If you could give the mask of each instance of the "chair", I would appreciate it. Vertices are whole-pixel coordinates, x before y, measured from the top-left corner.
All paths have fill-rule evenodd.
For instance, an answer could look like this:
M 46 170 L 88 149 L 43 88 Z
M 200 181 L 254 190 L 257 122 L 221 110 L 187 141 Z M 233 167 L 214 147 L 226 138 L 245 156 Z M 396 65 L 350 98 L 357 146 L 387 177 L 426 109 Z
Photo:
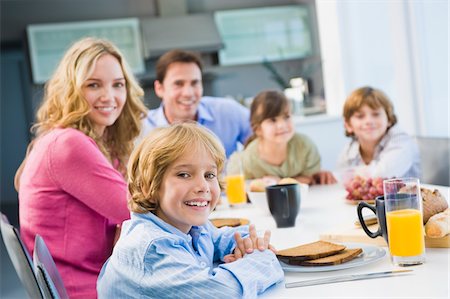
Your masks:
M 54 261 L 42 237 L 37 234 L 35 238 L 35 243 L 33 259 L 34 259 L 34 269 L 40 286 L 44 294 L 44 298 L 59 299 L 59 298 L 64 299 L 69 298 L 61 277 L 57 269 Z
M 416 141 L 419 147 L 421 162 L 421 182 L 430 184 L 450 186 L 450 180 L 449 176 L 450 168 L 450 138 L 426 137 L 417 136 Z
M 9 256 L 20 280 L 27 292 L 30 298 L 44 298 L 33 270 L 33 264 L 29 254 L 20 237 L 18 230 L 10 224 L 8 218 L 1 212 L 1 231 L 3 240 Z

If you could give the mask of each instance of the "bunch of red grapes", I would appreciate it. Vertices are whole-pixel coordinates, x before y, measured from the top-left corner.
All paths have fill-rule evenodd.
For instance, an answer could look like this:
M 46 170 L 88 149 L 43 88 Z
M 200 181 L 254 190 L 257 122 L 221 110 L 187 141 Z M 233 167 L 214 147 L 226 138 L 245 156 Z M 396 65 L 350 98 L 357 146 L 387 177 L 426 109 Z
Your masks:
M 345 188 L 348 193 L 346 198 L 350 200 L 373 200 L 378 196 L 383 195 L 383 178 L 379 177 L 375 178 L 367 178 L 357 175 L 345 184 Z

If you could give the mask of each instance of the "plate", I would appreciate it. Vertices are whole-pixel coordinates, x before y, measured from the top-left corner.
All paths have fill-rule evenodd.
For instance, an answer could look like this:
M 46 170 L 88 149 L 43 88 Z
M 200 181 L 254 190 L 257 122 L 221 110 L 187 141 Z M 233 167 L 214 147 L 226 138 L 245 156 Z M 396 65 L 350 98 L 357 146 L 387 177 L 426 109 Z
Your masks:
M 289 272 L 320 272 L 341 270 L 351 268 L 357 267 L 369 264 L 381 259 L 386 255 L 386 251 L 380 247 L 376 246 L 358 243 L 341 243 L 350 249 L 353 248 L 362 248 L 363 252 L 356 258 L 348 262 L 341 264 L 329 266 L 304 266 L 290 265 L 280 261 L 281 266 L 284 271 Z

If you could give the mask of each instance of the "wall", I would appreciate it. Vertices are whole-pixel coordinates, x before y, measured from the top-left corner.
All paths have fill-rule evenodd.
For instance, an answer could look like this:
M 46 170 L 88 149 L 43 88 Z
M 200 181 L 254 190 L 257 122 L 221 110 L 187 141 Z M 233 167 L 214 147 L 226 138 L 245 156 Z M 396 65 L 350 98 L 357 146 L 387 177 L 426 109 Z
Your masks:
M 0 11 L 1 15 L 1 37 L 2 43 L 16 43 L 24 38 L 26 26 L 30 24 L 57 22 L 66 22 L 90 20 L 135 17 L 154 16 L 156 13 L 155 1 L 149 0 L 44 0 L 2 0 L 0 3 L 1 7 Z
M 32 117 L 32 111 L 29 100 L 30 96 L 30 86 L 25 57 L 22 53 L 14 51 L 3 51 L 0 64 L 1 68 L 1 83 L 0 96 L 1 94 L 0 117 L 1 151 L 0 160 L 1 165 L 0 180 L 1 184 L 0 195 L 1 210 L 5 212 L 5 204 L 11 203 L 10 211 L 7 215 L 11 222 L 15 224 L 18 222 L 18 215 L 17 194 L 14 189 L 13 185 L 14 175 L 23 158 L 26 151 L 27 145 L 30 140 L 29 127 Z
M 301 117 L 294 117 L 294 122 L 297 132 L 304 134 L 311 138 L 311 139 L 317 147 L 321 158 L 321 165 L 322 169 L 331 171 L 335 170 L 338 158 L 346 143 L 350 140 L 346 137 L 342 118 L 338 116 L 316 115 L 317 116 Z
M 132 17 L 145 18 L 158 16 L 160 1 L 151 0 L 10 0 L 0 1 L 1 41 L 1 87 L 1 158 L 1 198 L 2 204 L 12 204 L 16 210 L 17 202 L 17 195 L 13 187 L 13 177 L 25 154 L 26 146 L 30 140 L 29 128 L 32 124 L 34 113 L 42 98 L 43 90 L 42 85 L 32 85 L 31 80 L 25 39 L 26 25 L 32 24 Z M 280 88 L 271 77 L 270 73 L 260 65 L 236 66 L 221 68 L 218 64 L 213 54 L 206 57 L 207 65 L 207 73 L 205 77 L 205 94 L 219 96 L 231 95 L 237 97 L 245 97 L 252 96 L 262 89 Z M 313 4 L 313 0 L 296 1 L 288 0 L 232 0 L 228 1 L 210 0 L 206 1 L 196 0 L 186 0 L 187 13 L 211 13 L 216 10 L 302 3 L 308 3 Z M 153 81 L 151 72 L 154 61 L 147 61 L 149 74 L 142 80 L 146 94 L 146 103 L 151 109 L 161 103 L 152 92 Z M 297 75 L 302 66 L 302 62 L 298 60 L 286 61 L 273 64 L 286 80 Z M 320 70 L 313 74 L 312 92 L 323 95 L 322 74 Z M 314 62 L 321 59 L 316 57 L 311 62 Z
M 385 91 L 393 102 L 401 126 L 412 135 L 437 136 L 450 136 L 448 90 L 448 2 L 443 0 L 423 1 L 320 1 L 316 1 L 323 61 L 325 93 L 327 97 L 327 112 L 333 115 L 340 115 L 345 98 L 353 89 L 365 85 L 371 85 Z

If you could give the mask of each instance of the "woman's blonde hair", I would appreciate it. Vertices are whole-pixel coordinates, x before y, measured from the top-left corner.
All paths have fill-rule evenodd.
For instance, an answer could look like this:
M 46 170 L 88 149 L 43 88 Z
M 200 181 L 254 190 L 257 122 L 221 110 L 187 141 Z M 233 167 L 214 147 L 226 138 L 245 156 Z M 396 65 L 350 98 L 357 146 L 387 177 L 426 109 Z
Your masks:
M 139 135 L 141 127 L 141 120 L 145 115 L 147 110 L 142 100 L 144 93 L 131 71 L 119 49 L 107 40 L 94 38 L 84 38 L 75 43 L 68 49 L 50 80 L 46 83 L 43 102 L 37 112 L 36 124 L 31 128 L 37 137 L 57 127 L 68 128 L 74 128 L 81 131 L 88 136 L 94 139 L 102 152 L 111 162 L 118 163 L 118 169 L 124 172 L 127 159 L 133 148 L 133 140 Z M 112 55 L 119 61 L 126 83 L 127 98 L 122 111 L 115 123 L 105 129 L 104 136 L 96 136 L 92 124 L 88 117 L 90 106 L 83 96 L 82 87 L 93 71 L 96 63 L 102 55 Z
M 137 213 L 145 213 L 155 211 L 158 207 L 159 195 L 164 175 L 168 167 L 188 151 L 195 151 L 196 149 L 203 148 L 211 155 L 217 166 L 219 185 L 222 191 L 224 186 L 221 175 L 226 158 L 224 149 L 221 143 L 214 134 L 204 127 L 193 122 L 185 122 L 183 123 L 176 123 L 168 127 L 157 128 L 150 133 L 138 146 L 131 154 L 127 169 L 128 183 L 130 198 L 129 202 L 130 210 Z
M 397 118 L 394 113 L 394 109 L 392 104 L 389 98 L 380 90 L 367 86 L 366 87 L 362 87 L 355 90 L 348 96 L 344 105 L 343 111 L 343 115 L 345 122 L 349 122 L 354 113 L 358 111 L 363 105 L 367 105 L 372 109 L 377 109 L 381 107 L 385 110 L 388 120 L 389 124 L 388 129 L 397 123 Z M 353 133 L 349 133 L 346 129 L 345 135 L 349 137 L 354 135 Z

